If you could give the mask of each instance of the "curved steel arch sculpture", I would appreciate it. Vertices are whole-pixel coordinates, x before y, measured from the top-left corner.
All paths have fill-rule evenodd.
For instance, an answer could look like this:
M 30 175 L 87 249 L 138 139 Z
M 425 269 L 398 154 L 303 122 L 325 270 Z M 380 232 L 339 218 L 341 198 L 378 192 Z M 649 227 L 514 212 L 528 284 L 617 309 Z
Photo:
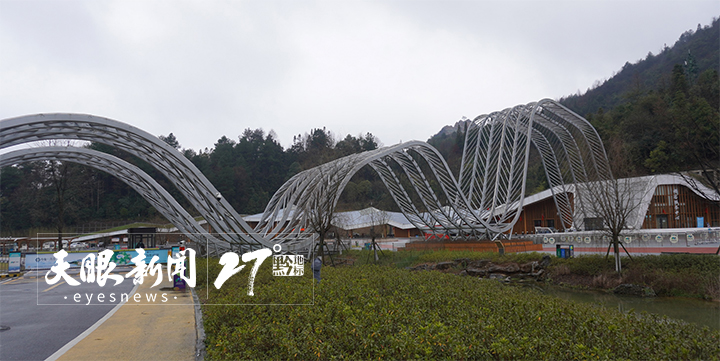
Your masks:
M 183 207 L 161 186 L 152 178 L 136 166 L 112 155 L 86 148 L 58 146 L 54 147 L 46 147 L 22 149 L 3 154 L 0 158 L 0 168 L 15 164 L 43 160 L 67 161 L 84 165 L 106 172 L 118 178 L 136 191 L 144 198 L 180 231 L 187 235 L 197 243 L 202 244 L 207 240 L 226 249 L 230 249 L 230 244 L 224 241 L 219 240 L 205 231 Z
M 302 230 L 314 213 L 332 214 L 342 192 L 354 174 L 366 165 L 370 165 L 378 174 L 403 212 L 413 224 L 424 229 L 434 228 L 435 224 L 441 225 L 444 232 L 459 229 L 473 230 L 465 224 L 480 224 L 484 221 L 474 212 L 467 211 L 467 201 L 461 193 L 445 161 L 436 149 L 424 142 L 413 141 L 344 157 L 298 173 L 284 184 L 272 197 L 255 231 L 261 235 L 276 242 L 286 243 L 305 238 L 312 230 Z M 456 201 L 449 204 L 449 208 L 441 203 L 416 159 L 423 159 L 437 180 L 443 192 Z M 403 187 L 396 170 L 399 166 L 413 186 L 420 204 L 415 204 L 412 197 Z
M 315 213 L 332 213 L 342 192 L 352 176 L 362 167 L 369 165 L 377 172 L 402 212 L 418 229 L 462 238 L 484 236 L 493 238 L 512 229 L 518 218 L 523 205 L 530 148 L 532 144 L 539 150 L 550 188 L 557 186 L 564 190 L 566 184 L 612 179 L 605 152 L 598 134 L 586 120 L 553 100 L 545 99 L 475 118 L 467 128 L 460 173 L 457 182 L 438 150 L 423 142 L 413 141 L 345 157 L 299 173 L 289 180 L 273 195 L 256 229 L 258 233 L 277 242 L 287 242 L 302 238 L 311 231 L 302 228 Z M 564 226 L 573 223 L 574 217 L 567 192 L 561 191 L 554 196 Z M 403 180 L 411 184 L 412 196 L 403 185 Z M 438 186 L 433 188 L 430 180 L 436 181 Z
M 242 247 L 269 246 L 278 243 L 292 244 L 306 241 L 313 231 L 304 227 L 312 217 L 322 213 L 332 214 L 342 192 L 354 174 L 367 165 L 374 169 L 403 213 L 417 228 L 436 234 L 451 235 L 459 238 L 484 236 L 494 238 L 512 229 L 523 206 L 528 163 L 531 144 L 539 150 L 550 188 L 560 186 L 561 191 L 553 195 L 565 227 L 575 219 L 565 188 L 565 184 L 612 179 L 604 149 L 597 133 L 587 121 L 553 100 L 547 99 L 476 117 L 467 128 L 460 172 L 457 181 L 440 153 L 425 142 L 413 141 L 349 156 L 300 172 L 285 183 L 272 197 L 255 229 L 251 229 L 192 163 L 173 148 L 146 132 L 126 124 L 105 118 L 79 114 L 41 114 L 0 120 L 0 149 L 35 141 L 54 139 L 79 139 L 107 144 L 128 152 L 148 162 L 166 176 L 217 231 L 224 240 L 213 242 L 225 247 L 238 244 Z M 11 153 L 1 164 L 10 164 L 12 159 L 53 159 L 75 161 L 107 171 L 119 177 L 135 188 L 181 230 L 194 232 L 200 226 L 151 178 L 131 165 L 103 153 L 88 151 L 71 151 L 53 148 L 35 152 Z
M 92 141 L 113 146 L 136 156 L 152 165 L 172 182 L 177 188 L 206 219 L 225 240 L 231 243 L 238 243 L 250 246 L 272 246 L 262 238 L 254 234 L 252 228 L 243 221 L 238 214 L 193 164 L 173 148 L 149 133 L 127 124 L 106 118 L 83 114 L 38 114 L 7 119 L 0 121 L 0 149 L 30 142 L 54 139 L 72 139 Z
M 520 106 L 475 118 L 467 132 L 459 183 L 467 195 L 473 199 L 473 208 L 489 210 L 488 218 L 496 218 L 498 223 L 505 223 L 504 227 L 494 227 L 494 231 L 503 232 L 510 230 L 517 220 L 523 203 L 530 145 L 534 145 L 540 153 L 550 188 L 558 186 L 564 191 L 553 195 L 564 226 L 573 223 L 574 216 L 565 188 L 566 184 L 580 183 L 612 179 L 605 151 L 599 136 L 589 122 L 553 100 L 545 99 L 538 102 Z

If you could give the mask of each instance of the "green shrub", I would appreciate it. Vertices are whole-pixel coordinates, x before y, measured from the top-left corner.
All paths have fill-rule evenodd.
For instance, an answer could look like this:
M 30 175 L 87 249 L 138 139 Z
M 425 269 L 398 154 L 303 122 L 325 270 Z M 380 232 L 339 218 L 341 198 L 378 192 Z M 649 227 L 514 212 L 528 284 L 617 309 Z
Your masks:
M 552 261 L 552 266 L 560 265 L 564 265 L 569 269 L 572 274 L 584 276 L 596 276 L 606 272 L 614 272 L 614 260 L 611 256 L 606 259 L 604 255 L 579 255 L 575 257 L 567 259 L 557 258 L 553 256 Z M 624 263 L 625 266 L 628 263 Z
M 261 267 L 255 282 L 255 301 L 260 304 L 272 299 L 279 303 L 294 303 L 305 300 L 309 305 L 279 306 L 220 306 L 211 304 L 246 300 L 247 273 L 241 272 L 234 276 L 218 291 L 212 286 L 213 274 L 219 272 L 214 260 L 208 271 L 210 278 L 199 279 L 206 264 L 199 261 L 197 293 L 205 304 L 203 308 L 208 359 L 391 359 L 640 359 L 718 359 L 720 355 L 720 333 L 647 314 L 626 314 L 590 305 L 578 304 L 551 297 L 529 289 L 504 287 L 497 282 L 436 272 L 411 272 L 400 268 L 368 265 L 353 267 L 323 267 L 323 281 L 314 287 L 309 274 L 300 280 L 289 277 L 271 277 L 269 262 Z M 211 290 L 202 289 L 207 281 Z
M 628 257 L 622 257 L 623 270 L 619 282 L 640 284 L 652 287 L 659 296 L 682 296 L 720 299 L 720 258 L 713 255 L 702 255 L 680 254 L 678 255 L 656 255 L 634 256 L 632 260 Z M 605 255 L 582 255 L 569 259 L 561 259 L 553 257 L 550 269 L 554 274 L 567 273 L 575 275 L 596 277 L 601 276 L 612 278 L 616 275 L 613 256 L 605 257 Z

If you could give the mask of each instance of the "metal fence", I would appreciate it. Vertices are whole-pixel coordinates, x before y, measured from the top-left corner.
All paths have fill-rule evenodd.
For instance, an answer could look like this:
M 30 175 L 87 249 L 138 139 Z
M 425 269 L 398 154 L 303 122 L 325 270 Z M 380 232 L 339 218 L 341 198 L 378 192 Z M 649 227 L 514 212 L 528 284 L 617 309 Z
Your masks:
M 687 228 L 683 229 L 653 229 L 629 230 L 622 233 L 621 241 L 626 248 L 673 247 L 716 247 L 720 245 L 720 228 Z M 601 231 L 587 231 L 585 232 L 569 232 L 523 235 L 517 237 L 522 239 L 531 240 L 536 244 L 550 245 L 561 244 L 573 244 L 577 247 L 607 247 L 610 242 L 609 236 Z

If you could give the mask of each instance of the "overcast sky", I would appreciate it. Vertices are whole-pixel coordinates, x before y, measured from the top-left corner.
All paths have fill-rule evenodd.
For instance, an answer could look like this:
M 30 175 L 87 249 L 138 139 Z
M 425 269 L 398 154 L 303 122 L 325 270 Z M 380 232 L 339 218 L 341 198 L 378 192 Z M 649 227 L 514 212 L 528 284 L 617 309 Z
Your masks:
M 16 1 L 0 0 L 0 119 L 29 114 L 56 112 L 88 113 L 128 123 L 159 136 L 174 133 L 184 148 L 211 148 L 223 134 L 236 141 L 245 128 L 274 130 L 285 149 L 290 146 L 295 135 L 326 126 L 338 139 L 371 131 L 385 146 L 409 140 L 424 140 L 456 121 L 544 98 L 556 99 L 591 87 L 593 83 L 610 77 L 628 61 L 633 63 L 674 43 L 684 31 L 709 24 L 714 16 L 720 16 L 720 4 L 717 0 L 645 1 L 240 1 Z

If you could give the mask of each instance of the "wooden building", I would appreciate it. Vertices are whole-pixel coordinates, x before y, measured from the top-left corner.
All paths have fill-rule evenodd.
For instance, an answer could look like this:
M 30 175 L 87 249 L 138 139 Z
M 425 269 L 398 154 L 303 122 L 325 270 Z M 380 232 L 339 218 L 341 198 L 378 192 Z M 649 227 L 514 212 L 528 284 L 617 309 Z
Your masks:
M 643 182 L 646 186 L 648 197 L 639 197 L 640 205 L 637 212 L 628 221 L 627 227 L 633 229 L 688 228 L 720 227 L 720 195 L 701 185 L 692 186 L 683 177 L 676 175 L 658 175 L 628 179 L 633 182 Z M 573 224 L 562 224 L 557 209 L 551 190 L 546 190 L 535 195 L 530 196 L 525 199 L 524 206 L 519 218 L 512 231 L 515 234 L 530 234 L 535 233 L 536 229 L 551 228 L 560 231 L 572 228 L 583 228 Z M 575 186 L 571 185 L 566 187 L 574 211 L 575 211 L 574 196 Z M 583 220 L 585 230 L 593 228 L 592 222 L 595 218 L 587 218 Z M 583 217 L 577 211 L 574 218 Z

